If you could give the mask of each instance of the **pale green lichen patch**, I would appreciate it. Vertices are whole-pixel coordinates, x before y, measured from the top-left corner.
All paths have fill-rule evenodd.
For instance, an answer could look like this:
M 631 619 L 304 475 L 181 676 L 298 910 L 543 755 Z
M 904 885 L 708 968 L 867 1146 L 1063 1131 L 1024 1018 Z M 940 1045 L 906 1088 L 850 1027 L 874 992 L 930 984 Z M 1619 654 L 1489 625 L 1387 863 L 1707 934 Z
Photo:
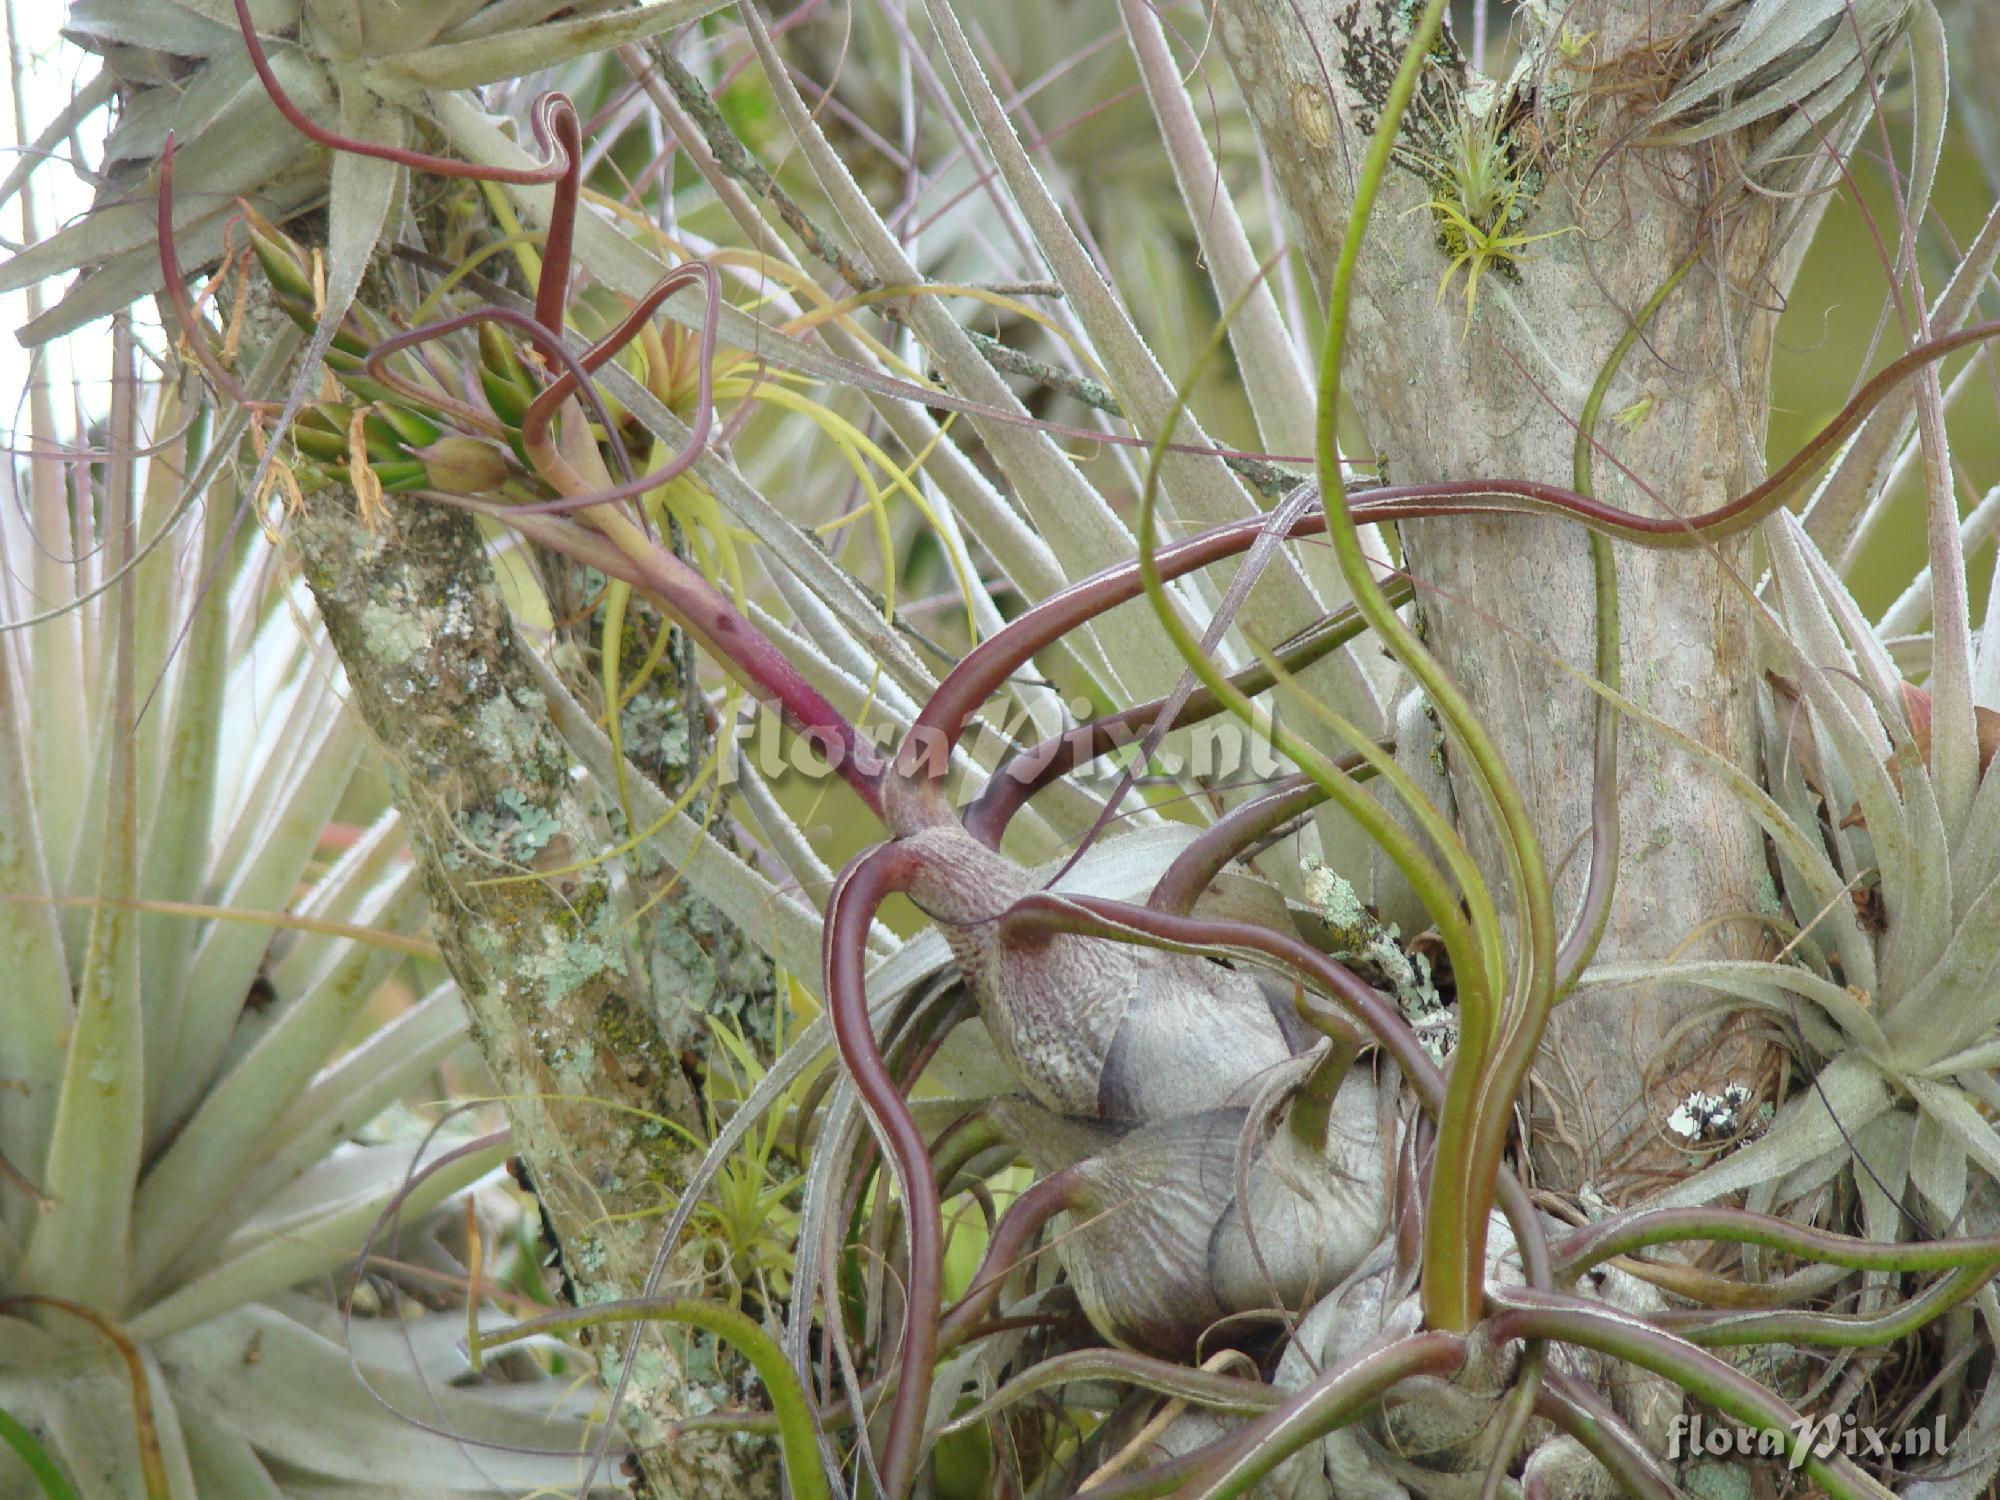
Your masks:
M 637 1399 L 629 1400 L 620 1411 L 620 1424 L 630 1438 L 640 1445 L 656 1445 L 668 1439 L 669 1428 L 654 1417 L 644 1396 L 650 1392 L 672 1392 L 672 1405 L 687 1413 L 696 1413 L 721 1404 L 711 1397 L 696 1394 L 702 1389 L 686 1379 L 671 1358 L 655 1345 L 641 1345 L 631 1362 L 631 1389 Z M 616 1378 L 616 1354 L 612 1353 L 605 1363 L 614 1365 L 609 1376 Z
M 546 1008 L 558 1005 L 578 989 L 609 975 L 626 973 L 625 953 L 617 938 L 608 903 L 582 925 L 582 931 L 568 934 L 554 924 L 542 928 L 540 945 L 526 957 L 515 960 L 542 990 L 542 1003 Z
M 1438 1009 L 1443 1003 L 1436 990 L 1426 958 L 1404 950 L 1397 925 L 1383 922 L 1365 905 L 1347 880 L 1314 857 L 1304 864 L 1305 886 L 1308 900 L 1328 924 L 1336 946 L 1336 956 L 1367 965 L 1376 970 L 1391 987 L 1408 1013 Z
M 497 810 L 477 809 L 467 815 L 464 821 L 465 836 L 480 849 L 506 863 L 529 864 L 561 831 L 560 822 L 552 812 L 530 800 L 518 787 L 502 788 L 496 798 Z
M 579 1297 L 581 1301 L 610 1300 L 618 1295 L 618 1288 L 597 1284 L 606 1266 L 607 1253 L 600 1239 L 594 1234 L 582 1232 L 571 1235 L 567 1249 L 567 1258 L 574 1272 L 579 1273 Z
M 1704 1460 L 1688 1466 L 1682 1476 L 1682 1484 L 1688 1494 L 1700 1500 L 1749 1500 L 1754 1492 L 1749 1468 L 1740 1464 Z
M 407 667 L 426 647 L 426 635 L 418 621 L 406 612 L 378 602 L 368 602 L 358 614 L 365 647 L 378 662 L 395 667 Z
M 697 897 L 687 896 L 661 904 L 643 928 L 652 1012 L 663 1036 L 673 1044 L 705 1050 L 708 1036 L 705 1016 L 731 1020 L 762 1048 L 775 1052 L 772 968 L 767 957 L 726 923 L 709 903 Z
M 597 1065 L 596 1051 L 586 1041 L 574 1047 L 557 1047 L 549 1053 L 548 1061 L 557 1078 L 562 1091 L 573 1094 L 589 1093 Z
M 524 860 L 532 858 L 560 831 L 559 822 L 551 812 L 530 802 L 517 788 L 507 788 L 500 793 L 499 801 L 513 815 L 515 822 L 510 834 L 516 857 Z
M 727 1346 L 716 1336 L 706 1331 L 689 1330 L 685 1337 L 682 1358 L 683 1369 L 698 1383 L 688 1399 L 689 1411 L 700 1413 L 718 1406 L 713 1393 L 727 1388 L 731 1365 L 741 1362 L 732 1359 Z
M 1370 916 L 1350 882 L 1315 857 L 1305 862 L 1305 886 L 1307 898 L 1333 930 L 1343 951 L 1353 953 L 1365 948 L 1370 940 Z
M 483 700 L 474 717 L 474 728 L 481 751 L 503 764 L 531 764 L 542 748 L 541 738 L 546 728 L 545 703 L 540 694 L 529 688 L 517 688 L 513 695 L 497 693 Z
M 622 745 L 625 755 L 661 785 L 676 784 L 685 776 L 689 763 L 688 728 L 685 715 L 676 702 L 648 692 L 636 695 L 621 714 Z

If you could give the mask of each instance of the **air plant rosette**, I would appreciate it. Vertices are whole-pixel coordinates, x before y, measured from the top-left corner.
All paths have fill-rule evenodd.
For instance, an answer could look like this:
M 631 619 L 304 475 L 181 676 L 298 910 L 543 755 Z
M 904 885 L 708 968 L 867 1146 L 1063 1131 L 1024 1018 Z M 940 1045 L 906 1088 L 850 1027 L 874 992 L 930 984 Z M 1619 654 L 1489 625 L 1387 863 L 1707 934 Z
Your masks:
M 0 1493 L 157 1498 L 274 1491 L 274 1473 L 324 1494 L 368 1495 L 402 1483 L 460 1497 L 564 1480 L 588 1411 L 532 1362 L 508 1361 L 468 1384 L 451 1343 L 503 1279 L 531 1306 L 540 1282 L 517 1202 L 492 1184 L 507 1147 L 458 1118 L 438 1130 L 401 1101 L 423 1098 L 466 1043 L 464 1010 L 435 963 L 401 818 L 379 807 L 356 826 L 365 738 L 297 591 L 265 589 L 276 551 L 260 531 L 232 543 L 229 503 L 188 511 L 182 481 L 225 480 L 246 415 L 192 410 L 173 386 L 143 381 L 138 339 L 123 317 L 112 328 L 115 402 L 98 446 L 70 454 L 39 394 L 32 405 L 30 478 L 0 522 L 0 551 L 26 565 L 0 585 L 0 942 L 10 954 L 0 1062 Z M 544 1451 L 520 1452 L 522 1402 L 538 1406 Z M 411 1421 L 416 1412 L 489 1450 L 478 1464 L 449 1436 Z
M 1218 1413 L 1146 1429 L 1160 1460 L 1092 1486 L 1092 1494 L 1315 1492 L 1322 1473 L 1360 1493 L 1673 1494 L 1662 1434 L 1688 1398 L 1787 1440 L 1812 1483 L 1840 1497 L 1885 1493 L 1850 1457 L 1806 1451 L 1797 1410 L 1714 1349 L 1888 1344 L 1985 1292 L 2000 1246 L 1967 1164 L 1999 1161 L 1982 1115 L 1997 875 L 2000 825 L 1985 708 L 2000 646 L 1975 654 L 1964 609 L 1935 623 L 1930 694 L 1916 699 L 1786 503 L 1833 465 L 1813 504 L 1826 515 L 1941 360 L 1997 331 L 1944 315 L 1766 481 L 1699 516 L 1650 519 L 1593 495 L 1594 427 L 1605 390 L 1640 329 L 1618 346 L 1579 423 L 1574 485 L 1494 478 L 1349 491 L 1334 439 L 1353 266 L 1445 6 L 1432 0 L 1415 20 L 1368 146 L 1332 286 L 1316 395 L 1317 496 L 1158 543 L 1162 488 L 1185 466 L 1221 457 L 1198 441 L 1170 444 L 1183 401 L 1156 391 L 1135 558 L 1063 583 L 991 631 L 935 681 L 888 757 L 723 587 L 665 543 L 671 486 L 716 486 L 724 385 L 745 359 L 720 333 L 742 310 L 711 260 L 676 263 L 587 348 L 571 344 L 581 162 L 575 109 L 549 94 L 532 111 L 541 162 L 497 171 L 360 140 L 283 111 L 324 146 L 403 167 L 553 191 L 532 304 L 482 303 L 403 327 L 323 300 L 305 251 L 254 217 L 250 237 L 276 303 L 321 343 L 343 399 L 307 402 L 276 460 L 301 505 L 340 485 L 383 527 L 402 505 L 448 504 L 512 529 L 646 601 L 818 752 L 886 831 L 831 883 L 817 980 L 827 1015 L 791 1043 L 724 1128 L 675 1212 L 640 1296 L 479 1340 L 656 1318 L 703 1325 L 744 1349 L 767 1386 L 772 1411 L 687 1421 L 777 1432 L 795 1491 L 851 1476 L 896 1500 L 919 1489 L 941 1433 L 972 1417 L 1003 1436 L 1013 1403 L 1070 1368 Z M 1818 1076 L 1760 1140 L 1643 1206 L 1577 1229 L 1544 1216 L 1511 1164 L 1518 1100 L 1553 1008 L 1573 989 L 1631 977 L 1593 960 L 1616 873 L 1616 832 L 1592 840 L 1587 891 L 1566 928 L 1518 787 L 1468 701 L 1405 621 L 1361 528 L 1395 520 L 1490 514 L 1558 516 L 1588 531 L 1598 565 L 1599 819 L 1615 819 L 1619 713 L 1659 727 L 1618 691 L 1614 542 L 1693 549 L 1764 523 L 1777 582 L 1764 616 L 1787 679 L 1766 703 L 1769 788 L 1736 788 L 1772 839 L 1796 929 L 1779 962 L 1683 965 L 1684 977 L 1800 1020 Z M 1133 724 L 1155 737 L 1228 711 L 1265 733 L 1297 773 L 1183 841 L 1162 871 L 1084 854 L 1038 868 L 1002 850 L 1011 820 Z M 1377 979 L 1416 969 L 1389 936 L 1368 977 L 1307 939 L 1315 924 L 1266 892 L 1260 919 L 1218 893 L 1240 855 L 1323 803 L 1339 807 L 1399 871 L 1427 916 L 1457 1015 L 1448 1058 Z M 830 1048 L 841 1068 L 820 1104 L 781 1343 L 737 1306 L 656 1293 L 698 1198 L 755 1120 Z M 948 788 L 979 710 L 1043 654 L 1083 640 L 1141 598 L 1187 674 L 1166 694 L 1003 760 L 962 814 Z M 1368 633 L 1425 696 L 1496 830 L 1503 870 L 1487 873 L 1380 736 L 1325 704 L 1314 735 L 1278 725 L 1254 700 Z M 1350 602 L 1256 661 L 1223 664 L 1183 618 L 1187 581 L 1231 561 L 1253 580 L 1283 542 L 1324 534 Z M 1659 1245 L 1733 1244 L 1869 1277 L 1861 1312 L 1669 1306 L 1713 1285 L 1633 1256 Z M 974 1160 L 1025 1159 L 1035 1182 L 992 1222 L 985 1260 L 956 1299 L 946 1297 L 947 1203 L 987 1195 Z M 982 1030 L 996 1096 L 943 1122 L 912 1091 L 971 1014 Z M 777 65 L 776 98 L 857 238 L 886 237 Z M 1470 274 L 1521 245 L 1512 186 L 1475 217 L 1447 214 Z M 968 396 L 855 366 L 857 376 L 915 406 L 959 410 L 990 431 L 1011 416 L 959 365 Z M 178 287 L 169 142 L 161 165 L 160 250 L 187 341 L 221 389 L 236 388 Z M 1851 1171 L 1867 1239 L 1806 1226 L 1785 1213 Z M 893 895 L 914 901 L 933 933 L 874 964 L 877 915 Z M 1870 934 L 1841 899 L 1872 871 L 1895 922 Z M 1194 1370 L 1220 1344 L 1267 1356 L 1268 1381 Z M 617 745 L 575 735 L 594 777 L 626 785 Z M 1960 556 L 1956 519 L 1933 524 L 1934 571 Z M 266 91 L 284 97 L 242 7 L 243 39 Z M 903 314 L 926 340 L 951 343 L 921 296 Z M 1900 1163 L 1893 1184 L 1855 1167 L 1873 1144 Z M 942 7 L 939 30 L 969 91 L 963 39 Z M 605 1364 L 614 1406 L 631 1374 L 631 1355 Z M 1900 1205 L 1906 1183 L 1931 1206 L 1920 1225 Z M 1028 1334 L 1074 1309 L 1067 1340 Z M 1935 1277 L 1898 1303 L 1889 1277 Z M 767 65 L 772 45 L 754 11 L 744 19 Z M 1747 1188 L 1757 1209 L 1700 1206 Z

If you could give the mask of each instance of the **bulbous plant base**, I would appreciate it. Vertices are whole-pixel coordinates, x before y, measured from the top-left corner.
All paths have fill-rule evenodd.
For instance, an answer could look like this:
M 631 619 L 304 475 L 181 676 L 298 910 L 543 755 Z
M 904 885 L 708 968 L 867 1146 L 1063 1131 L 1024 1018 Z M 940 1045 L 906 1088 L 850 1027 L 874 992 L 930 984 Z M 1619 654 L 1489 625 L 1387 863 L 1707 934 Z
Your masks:
M 1283 1500 L 1306 1500 L 1331 1493 L 1394 1500 L 1463 1500 L 1479 1494 L 1501 1441 L 1510 1441 L 1505 1401 L 1520 1376 L 1523 1346 L 1477 1343 L 1464 1368 L 1450 1379 L 1422 1376 L 1403 1382 L 1366 1421 L 1337 1430 L 1290 1458 L 1271 1479 Z M 1281 1389 L 1299 1391 L 1325 1370 L 1383 1337 L 1412 1334 L 1422 1326 L 1419 1304 L 1395 1265 L 1392 1247 L 1383 1246 L 1340 1288 L 1311 1307 L 1280 1363 L 1273 1382 Z M 1668 1428 L 1682 1407 L 1681 1393 L 1668 1381 L 1594 1352 L 1560 1344 L 1548 1346 L 1546 1373 L 1609 1395 L 1612 1408 L 1651 1451 L 1666 1452 Z M 1508 1472 L 1533 1473 L 1546 1500 L 1593 1500 L 1621 1493 L 1611 1476 L 1577 1443 L 1537 1416 L 1510 1437 L 1514 1451 L 1500 1457 Z M 1667 1303 L 1650 1285 L 1614 1267 L 1601 1266 L 1580 1277 L 1576 1291 L 1621 1312 L 1649 1315 Z M 1488 1281 L 1495 1286 L 1523 1286 L 1521 1260 L 1510 1225 L 1497 1213 L 1490 1222 Z
M 1067 1178 L 1066 1210 L 1051 1235 L 1056 1255 L 1092 1328 L 1115 1345 L 1183 1362 L 1232 1347 L 1268 1353 L 1279 1308 L 1304 1311 L 1284 1338 L 1272 1385 L 1293 1393 L 1372 1346 L 1420 1332 L 1424 1315 L 1388 1230 L 1393 1150 L 1403 1136 L 1389 1107 L 1400 1084 L 1357 1070 L 1346 1078 L 1329 1109 L 1324 1146 L 1316 1148 L 1284 1125 L 1285 1106 L 1314 1059 L 1308 1055 L 1258 1078 L 1260 1103 L 1191 1111 L 1137 1126 L 1065 1116 L 1022 1098 L 992 1101 L 990 1119 L 1026 1152 L 1040 1176 Z M 1525 1345 L 1473 1339 L 1465 1365 L 1449 1378 L 1422 1375 L 1402 1382 L 1365 1423 L 1337 1430 L 1291 1457 L 1267 1482 L 1285 1500 L 1354 1495 L 1382 1500 L 1466 1500 L 1479 1493 L 1491 1469 L 1520 1474 L 1540 1496 L 1590 1500 L 1619 1493 L 1612 1477 L 1585 1448 L 1539 1417 L 1512 1423 L 1507 1402 L 1522 1380 Z M 1612 1410 L 1650 1450 L 1663 1453 L 1681 1392 L 1666 1380 L 1589 1350 L 1556 1344 L 1547 1352 L 1547 1375 L 1580 1389 L 1609 1392 Z M 1136 1431 L 1113 1425 L 1103 1446 L 1143 1465 L 1183 1458 L 1222 1439 L 1229 1425 L 1212 1413 L 1187 1411 Z M 1652 1286 L 1612 1266 L 1598 1266 L 1580 1276 L 1576 1293 L 1620 1312 L 1647 1316 L 1667 1305 Z M 1517 1239 L 1497 1212 L 1488 1231 L 1488 1279 L 1497 1289 L 1526 1285 Z M 1126 1415 L 1135 1422 L 1152 1409 L 1136 1405 Z
M 924 828 L 898 842 L 918 855 L 909 894 L 944 931 L 1002 1062 L 1036 1103 L 1062 1114 L 1141 1124 L 1248 1104 L 1266 1075 L 1308 1050 L 1315 1038 L 1292 1011 L 1289 992 L 1275 982 L 1199 957 L 1077 936 L 1023 930 L 1005 920 L 1011 908 L 1034 887 L 1027 871 L 952 824 Z
M 1025 1100 L 1005 1102 L 995 1115 L 1021 1143 L 1040 1174 L 1069 1173 L 1068 1212 L 1053 1234 L 1056 1253 L 1093 1328 L 1115 1344 L 1178 1360 L 1247 1335 L 1260 1343 L 1284 1310 L 1298 1311 L 1353 1272 L 1377 1245 L 1388 1220 L 1388 1174 L 1377 1132 L 1377 1083 L 1364 1069 L 1350 1075 L 1333 1103 L 1323 1148 L 1310 1146 L 1285 1127 L 1281 1111 L 1241 1106 L 1195 1111 L 1123 1132 L 1099 1125 L 1089 1136 Z M 1272 1080 L 1273 1090 L 1289 1090 L 1306 1071 L 1303 1060 Z

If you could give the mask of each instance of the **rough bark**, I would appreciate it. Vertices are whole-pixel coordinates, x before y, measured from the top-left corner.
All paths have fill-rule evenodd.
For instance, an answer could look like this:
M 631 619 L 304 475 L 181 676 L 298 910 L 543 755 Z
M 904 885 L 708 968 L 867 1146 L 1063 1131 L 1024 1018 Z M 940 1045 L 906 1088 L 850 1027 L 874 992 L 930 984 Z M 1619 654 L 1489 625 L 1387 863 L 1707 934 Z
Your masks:
M 466 1002 L 473 1035 L 505 1100 L 517 1148 L 559 1246 L 566 1286 L 580 1304 L 636 1295 L 653 1254 L 659 1207 L 677 1198 L 689 1164 L 685 1147 L 657 1119 L 699 1130 L 699 1109 L 683 1070 L 676 1017 L 712 1001 L 701 976 L 742 973 L 732 935 L 700 920 L 635 946 L 607 866 L 570 870 L 602 843 L 525 661 L 472 520 L 435 504 L 395 503 L 385 520 L 365 522 L 344 490 L 315 495 L 290 534 L 403 814 L 426 882 L 441 950 Z M 640 1348 L 623 1417 L 628 1434 L 645 1446 L 640 1467 L 658 1497 L 777 1495 L 776 1459 L 767 1447 L 720 1440 L 659 1442 L 666 1426 L 684 1413 L 689 1384 L 666 1340 L 651 1336 Z M 614 1375 L 621 1333 L 604 1334 L 606 1380 Z
M 1535 92 L 1544 181 L 1521 233 L 1579 228 L 1524 249 L 1516 276 L 1488 268 L 1468 319 L 1462 269 L 1447 294 L 1431 184 L 1408 166 L 1392 167 L 1376 210 L 1357 282 L 1345 380 L 1368 443 L 1394 483 L 1506 476 L 1569 483 L 1577 415 L 1615 343 L 1681 260 L 1703 243 L 1703 260 L 1652 321 L 1610 390 L 1606 414 L 1652 403 L 1630 431 L 1605 421 L 1599 439 L 1664 502 L 1658 505 L 1604 456 L 1596 462 L 1598 494 L 1642 514 L 1702 512 L 1759 479 L 1774 313 L 1774 203 L 1736 190 L 1730 163 L 1711 147 L 1668 150 L 1625 143 L 1641 101 L 1660 98 L 1659 46 L 1697 5 L 1585 2 L 1564 11 L 1583 68 L 1553 54 Z M 1594 597 L 1585 531 L 1560 521 L 1498 518 L 1408 524 L 1401 533 L 1429 643 L 1470 696 L 1521 784 L 1558 881 L 1558 916 L 1575 911 L 1588 861 L 1593 696 L 1545 657 L 1590 667 Z M 1357 166 L 1407 35 L 1410 4 L 1378 0 L 1217 0 L 1217 34 L 1251 109 L 1306 260 L 1323 291 L 1341 245 Z M 1623 728 L 1621 879 L 1602 958 L 1739 953 L 1755 934 L 1752 924 L 1715 920 L 1755 911 L 1763 866 L 1756 830 L 1690 757 L 1647 728 Z M 1562 1006 L 1545 1046 L 1536 1098 L 1543 1169 L 1565 1188 L 1613 1178 L 1626 1142 L 1644 1143 L 1680 1094 L 1746 1077 L 1756 1060 L 1741 1046 L 1690 1048 L 1677 1030 L 1704 996 L 1662 985 L 1577 998 Z M 1744 592 L 1751 543 L 1744 537 L 1713 549 L 1668 552 L 1618 546 L 1626 691 L 1644 707 L 1739 765 L 1752 755 L 1752 662 Z M 1453 48 L 1435 55 L 1404 140 L 1433 156 L 1462 89 L 1478 82 Z M 1692 1064 L 1664 1077 L 1669 1038 Z M 1470 818 L 1475 850 L 1491 855 L 1489 830 Z M 1454 774 L 1462 810 L 1470 789 Z

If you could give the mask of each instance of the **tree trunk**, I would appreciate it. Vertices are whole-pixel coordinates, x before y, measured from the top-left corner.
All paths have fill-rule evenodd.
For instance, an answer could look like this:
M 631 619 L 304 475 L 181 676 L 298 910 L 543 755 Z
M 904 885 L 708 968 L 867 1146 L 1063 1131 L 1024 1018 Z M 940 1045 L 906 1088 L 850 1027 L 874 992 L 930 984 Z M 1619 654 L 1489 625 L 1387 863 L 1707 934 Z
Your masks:
M 676 1199 L 690 1167 L 687 1150 L 657 1119 L 699 1132 L 703 1121 L 681 1065 L 683 1037 L 667 1034 L 703 977 L 744 975 L 733 935 L 692 912 L 674 947 L 682 969 L 660 996 L 659 944 L 635 943 L 606 864 L 571 869 L 603 845 L 526 663 L 472 520 L 460 512 L 420 500 L 365 521 L 345 490 L 318 493 L 289 532 L 405 819 L 425 878 L 441 950 L 466 1002 L 472 1032 L 505 1099 L 516 1146 L 559 1248 L 566 1289 L 579 1305 L 638 1295 L 658 1238 L 658 1210 Z M 665 1339 L 649 1331 L 620 1414 L 630 1438 L 644 1446 L 640 1467 L 658 1497 L 777 1495 L 777 1463 L 769 1445 L 664 1437 L 692 1386 Z M 625 1333 L 619 1326 L 598 1335 L 605 1381 L 615 1380 Z M 758 990 L 730 997 L 740 1006 L 771 1005 L 768 968 Z
M 1446 289 L 1433 182 L 1404 162 L 1388 171 L 1356 282 L 1345 382 L 1368 444 L 1393 483 L 1509 477 L 1570 484 L 1577 416 L 1615 345 L 1683 258 L 1699 249 L 1701 261 L 1652 318 L 1612 384 L 1603 411 L 1633 413 L 1629 429 L 1603 422 L 1595 485 L 1603 499 L 1646 515 L 1701 513 L 1759 480 L 1772 332 L 1784 278 L 1773 199 L 1738 190 L 1723 150 L 1632 145 L 1633 99 L 1657 100 L 1659 41 L 1698 6 L 1586 2 L 1565 12 L 1575 65 L 1546 37 L 1545 70 L 1519 72 L 1530 113 L 1516 134 L 1538 132 L 1545 174 L 1519 233 L 1577 229 L 1520 249 L 1518 270 L 1489 264 L 1468 315 L 1462 267 Z M 1587 535 L 1579 525 L 1497 516 L 1404 525 L 1401 539 L 1427 640 L 1468 695 L 1520 784 L 1557 880 L 1558 918 L 1576 911 L 1588 864 L 1595 695 L 1550 658 L 1587 671 L 1593 658 L 1594 597 Z M 1218 0 L 1218 36 L 1248 102 L 1308 265 L 1324 290 L 1342 243 L 1356 170 L 1408 35 L 1409 5 L 1393 0 Z M 1752 1049 L 1682 1030 L 1703 997 L 1683 987 L 1591 992 L 1560 1007 L 1545 1047 L 1535 1097 L 1541 1172 L 1560 1187 L 1603 1186 L 1650 1144 L 1666 1112 L 1687 1090 L 1755 1080 Z M 1618 892 L 1600 959 L 1698 957 L 1745 950 L 1763 871 L 1758 834 L 1691 755 L 1629 718 L 1622 727 L 1621 842 Z M 1748 536 L 1710 547 L 1668 551 L 1618 545 L 1625 692 L 1642 707 L 1739 767 L 1750 765 L 1754 738 Z M 1440 46 L 1402 132 L 1411 150 L 1438 156 L 1467 92 L 1483 85 L 1452 47 Z M 1486 869 L 1498 869 L 1490 828 L 1470 817 L 1465 830 Z M 1452 767 L 1461 813 L 1474 804 L 1461 767 Z

